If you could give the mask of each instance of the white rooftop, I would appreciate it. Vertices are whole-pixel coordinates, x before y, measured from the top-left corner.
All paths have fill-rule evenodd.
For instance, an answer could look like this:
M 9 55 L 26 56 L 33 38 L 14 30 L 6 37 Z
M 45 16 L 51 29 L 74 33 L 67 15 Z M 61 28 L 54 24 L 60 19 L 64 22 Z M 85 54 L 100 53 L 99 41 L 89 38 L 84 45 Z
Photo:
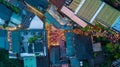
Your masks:
M 30 23 L 29 29 L 43 29 L 43 21 L 37 16 L 35 16 Z
M 23 57 L 34 56 L 35 56 L 35 54 L 23 53 L 21 53 L 20 56 Z

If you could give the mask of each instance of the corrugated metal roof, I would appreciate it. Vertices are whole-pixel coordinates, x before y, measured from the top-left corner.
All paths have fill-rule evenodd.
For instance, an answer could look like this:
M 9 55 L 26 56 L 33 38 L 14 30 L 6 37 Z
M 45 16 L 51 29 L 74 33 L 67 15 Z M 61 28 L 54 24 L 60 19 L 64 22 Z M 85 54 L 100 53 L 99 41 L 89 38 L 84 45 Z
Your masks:
M 113 28 L 118 31 L 120 32 L 120 15 L 116 20 L 112 26 L 112 28 Z
M 78 34 L 74 35 L 74 41 L 75 47 L 76 57 L 80 60 L 85 60 L 93 58 L 93 54 L 92 41 L 90 36 L 88 36 L 78 35 L 80 34 L 76 35 Z
M 15 53 L 19 53 L 20 51 L 20 45 L 19 32 L 18 31 L 14 31 L 11 33 L 12 39 L 12 51 Z
M 7 41 L 7 31 L 5 30 L 0 30 L 0 48 L 2 48 L 8 50 L 9 48 L 9 43 Z
M 62 29 L 68 30 L 72 30 L 72 26 L 62 25 L 60 25 L 58 21 L 54 18 L 47 12 L 45 13 L 46 19 L 46 21 L 50 23 L 51 24 L 52 24 L 56 27 Z
M 64 6 L 63 6 L 61 10 L 61 12 L 65 14 L 67 16 L 72 20 L 78 24 L 82 27 L 88 26 L 86 25 L 88 24 L 75 15 L 74 14 L 71 10 Z
M 4 5 L 2 4 L 0 4 L 0 18 L 6 21 L 8 21 L 12 14 L 12 11 Z
M 13 13 L 10 19 L 10 21 L 18 25 L 22 23 L 22 17 L 14 13 Z
M 59 46 L 53 46 L 52 48 L 51 46 L 50 53 L 50 61 L 51 61 L 53 65 L 57 65 L 60 64 L 59 58 L 60 60 L 60 55 Z
M 7 38 L 5 37 L 0 37 L 0 48 L 7 49 L 8 50 L 9 49 L 9 45 L 7 41 Z
M 76 57 L 72 57 L 71 59 L 70 57 L 70 63 L 71 67 L 79 67 L 80 65 L 79 61 Z
M 7 37 L 7 31 L 5 30 L 0 30 L 0 37 Z
M 74 34 L 71 32 L 67 32 L 66 34 L 65 32 L 66 42 L 66 52 L 69 57 L 73 56 L 74 54 L 73 39 Z

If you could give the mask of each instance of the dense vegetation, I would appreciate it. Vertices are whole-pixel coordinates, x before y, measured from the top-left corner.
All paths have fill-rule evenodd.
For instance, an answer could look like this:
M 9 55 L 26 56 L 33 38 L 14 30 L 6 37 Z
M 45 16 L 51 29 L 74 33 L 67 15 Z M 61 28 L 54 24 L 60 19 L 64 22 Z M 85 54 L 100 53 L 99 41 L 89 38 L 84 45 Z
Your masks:
M 110 67 L 113 62 L 120 58 L 120 45 L 111 43 L 107 38 L 103 37 L 98 37 L 94 39 L 97 41 L 95 42 L 101 42 L 102 46 L 102 50 L 104 54 L 105 58 L 105 62 L 101 64 L 99 64 L 99 67 Z M 94 55 L 96 55 L 95 53 Z
M 0 0 L 0 3 L 4 4 L 4 5 L 13 11 L 13 12 L 18 13 L 20 12 L 20 9 L 12 5 L 4 0 Z
M 0 67 L 23 67 L 23 62 L 21 60 L 15 59 L 9 59 L 9 55 L 7 50 L 1 49 L 0 50 Z
M 115 61 L 120 58 L 120 46 L 117 44 L 107 43 L 109 44 L 107 44 L 103 46 L 103 50 L 105 53 L 106 60 L 107 60 L 105 64 L 104 65 L 104 66 L 109 67 L 110 67 L 110 66 L 113 62 L 114 61 Z
M 104 1 L 113 7 L 119 10 L 120 12 L 120 0 L 104 0 Z

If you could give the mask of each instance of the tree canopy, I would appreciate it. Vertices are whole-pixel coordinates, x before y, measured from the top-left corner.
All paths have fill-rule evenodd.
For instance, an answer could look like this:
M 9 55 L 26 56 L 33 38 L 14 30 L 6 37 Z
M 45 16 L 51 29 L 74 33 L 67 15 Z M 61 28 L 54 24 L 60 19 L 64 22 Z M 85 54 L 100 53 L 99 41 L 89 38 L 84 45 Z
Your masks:
M 101 67 L 111 67 L 109 66 L 113 63 L 112 62 L 120 58 L 120 45 L 111 43 L 108 43 L 102 47 L 103 49 L 104 54 L 105 52 L 106 63 L 101 65 L 104 65 Z
M 105 51 L 108 55 L 109 53 L 109 57 L 111 54 L 111 59 L 112 57 L 114 61 L 115 60 L 119 58 L 120 58 L 120 45 L 116 44 L 108 43 L 105 47 Z
M 0 67 L 23 67 L 23 62 L 21 60 L 15 59 L 9 59 L 9 55 L 7 50 L 1 49 L 0 50 Z

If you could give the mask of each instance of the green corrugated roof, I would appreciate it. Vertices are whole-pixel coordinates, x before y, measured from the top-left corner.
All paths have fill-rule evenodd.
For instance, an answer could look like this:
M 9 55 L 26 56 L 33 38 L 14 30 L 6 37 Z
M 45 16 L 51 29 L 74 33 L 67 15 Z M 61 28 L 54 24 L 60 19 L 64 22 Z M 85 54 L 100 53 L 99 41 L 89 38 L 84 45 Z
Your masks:
M 96 18 L 96 20 L 97 20 L 109 27 L 111 27 L 111 26 L 120 15 L 120 11 L 119 11 L 112 7 L 107 4 L 105 4 L 105 5 L 100 12 Z

